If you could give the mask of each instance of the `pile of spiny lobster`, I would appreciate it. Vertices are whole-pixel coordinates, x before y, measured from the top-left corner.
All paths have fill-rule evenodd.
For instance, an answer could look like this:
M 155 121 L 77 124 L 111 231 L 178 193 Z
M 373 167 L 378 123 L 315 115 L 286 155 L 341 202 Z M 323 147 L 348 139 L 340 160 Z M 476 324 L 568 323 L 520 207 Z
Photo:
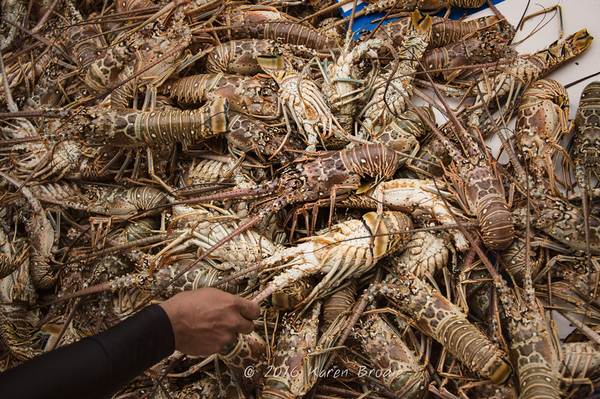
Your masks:
M 593 199 L 600 195 L 594 183 L 600 159 L 600 83 L 592 83 L 584 90 L 575 120 L 569 121 L 569 96 L 561 83 L 543 77 L 589 48 L 593 39 L 584 28 L 529 55 L 514 50 L 515 28 L 498 13 L 464 22 L 433 16 L 433 12 L 460 6 L 481 7 L 483 0 L 373 2 L 341 20 L 337 4 L 317 1 L 276 1 L 257 4 L 219 0 L 93 2 L 4 0 L 2 6 L 0 209 L 0 369 L 5 370 L 42 353 L 104 330 L 148 305 L 184 290 L 213 286 L 256 301 L 263 308 L 255 330 L 206 360 L 175 353 L 132 381 L 115 398 L 267 398 L 580 397 L 592 395 L 600 379 L 600 292 L 600 217 Z M 354 37 L 346 29 L 357 16 L 380 10 L 397 18 Z M 483 140 L 497 135 L 509 162 L 499 163 L 486 147 Z M 577 328 L 562 341 L 554 331 L 558 311 Z M 574 137 L 568 149 L 560 144 L 570 132 Z

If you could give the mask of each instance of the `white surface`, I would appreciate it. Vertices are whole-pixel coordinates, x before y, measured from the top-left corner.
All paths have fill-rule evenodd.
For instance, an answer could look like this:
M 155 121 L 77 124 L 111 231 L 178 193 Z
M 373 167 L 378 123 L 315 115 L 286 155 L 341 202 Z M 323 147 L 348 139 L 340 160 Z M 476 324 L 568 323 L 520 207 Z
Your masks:
M 546 78 L 554 79 L 565 85 L 575 81 L 586 76 L 600 71 L 600 0 L 535 0 L 530 2 L 527 15 L 555 5 L 562 6 L 564 30 L 564 37 L 586 28 L 595 39 L 589 48 L 582 54 L 567 62 L 556 70 L 547 75 Z M 535 17 L 526 22 L 523 29 L 518 31 L 513 42 L 518 42 L 526 38 L 524 42 L 515 47 L 518 52 L 523 54 L 532 53 L 544 48 L 559 39 L 558 29 L 559 29 L 558 15 L 554 12 Z M 513 26 L 517 25 L 526 9 L 528 1 L 524 0 L 507 0 L 497 5 L 498 9 Z M 586 85 L 595 80 L 600 80 L 599 75 L 573 86 L 568 89 L 571 103 L 570 118 L 574 118 L 581 93 Z M 470 19 L 493 13 L 489 9 L 473 15 Z
M 528 15 L 559 4 L 562 8 L 564 34 L 562 40 L 566 37 L 585 28 L 595 39 L 587 50 L 578 56 L 566 62 L 545 77 L 556 80 L 562 84 L 566 85 L 600 71 L 600 0 L 534 0 L 530 2 L 526 0 L 506 0 L 495 6 L 515 28 L 523 15 Z M 545 48 L 559 39 L 559 16 L 555 10 L 549 13 L 537 16 L 527 21 L 523 29 L 518 31 L 513 41 L 515 43 L 523 41 L 514 48 L 521 54 L 529 54 Z M 579 103 L 580 95 L 587 84 L 596 80 L 600 81 L 600 74 L 579 83 L 567 89 L 570 97 L 570 119 L 574 119 Z M 565 338 L 573 329 L 568 321 L 555 311 L 552 316 L 556 320 L 560 338 Z M 497 156 L 500 146 L 500 140 L 496 137 L 492 137 L 486 143 L 491 149 L 493 154 Z M 485 15 L 494 14 L 489 8 L 478 13 L 472 15 L 467 19 L 472 19 Z M 445 123 L 441 114 L 436 111 L 437 124 Z M 562 143 L 565 148 L 571 138 L 570 134 Z M 514 129 L 515 121 L 514 117 L 507 127 Z M 500 158 L 500 163 L 506 163 L 508 159 L 505 155 Z M 352 8 L 352 2 L 344 7 L 345 12 Z M 448 102 L 454 107 L 457 103 L 447 98 Z M 416 104 L 423 104 L 415 96 Z M 559 306 L 569 307 L 565 304 L 560 304 L 555 300 Z M 428 93 L 433 96 L 433 92 Z
M 565 63 L 545 77 L 553 79 L 565 85 L 600 71 L 600 0 L 536 0 L 531 2 L 527 11 L 528 15 L 555 5 L 562 5 L 564 33 L 563 38 L 584 28 L 596 39 L 584 53 Z M 533 53 L 548 46 L 559 38 L 559 21 L 557 12 L 553 12 L 535 17 L 526 22 L 523 29 L 518 31 L 513 42 L 525 41 L 515 47 L 520 54 Z M 497 5 L 498 10 L 516 27 L 526 9 L 528 1 L 524 0 L 507 0 Z M 570 97 L 570 119 L 574 119 L 579 103 L 580 95 L 587 84 L 596 80 L 600 81 L 600 74 L 567 89 Z M 552 312 L 557 324 L 560 338 L 564 339 L 574 329 L 566 319 L 556 312 Z M 495 139 L 488 142 L 495 154 L 499 147 L 499 140 Z M 470 19 L 485 15 L 492 14 L 491 10 L 485 10 L 470 17 Z M 570 134 L 563 142 L 564 147 L 570 141 Z M 509 127 L 514 129 L 514 118 Z
M 584 28 L 595 38 L 590 47 L 580 55 L 564 63 L 555 70 L 544 77 L 556 80 L 565 86 L 571 83 L 600 71 L 600 0 L 532 0 L 527 8 L 529 1 L 525 0 L 506 0 L 496 6 L 511 24 L 516 27 L 524 14 L 528 15 L 559 4 L 562 8 L 564 34 L 562 39 Z M 547 47 L 559 39 L 559 17 L 557 11 L 552 11 L 527 20 L 523 29 L 518 30 L 512 43 L 520 43 L 514 47 L 521 54 L 531 54 Z M 570 103 L 569 119 L 575 117 L 581 94 L 586 85 L 596 80 L 600 81 L 600 75 L 596 75 L 568 88 Z M 500 140 L 496 137 L 492 137 L 485 142 L 492 151 L 493 155 L 497 155 L 500 147 Z M 486 15 L 492 15 L 490 8 L 472 15 L 468 19 L 473 19 Z M 438 124 L 444 123 L 445 118 L 435 111 Z M 502 164 L 508 162 L 508 157 L 504 153 L 499 160 Z M 565 148 L 571 138 L 570 134 L 562 143 Z M 507 127 L 514 129 L 515 121 L 514 117 Z M 458 104 L 451 99 L 447 99 L 452 106 Z

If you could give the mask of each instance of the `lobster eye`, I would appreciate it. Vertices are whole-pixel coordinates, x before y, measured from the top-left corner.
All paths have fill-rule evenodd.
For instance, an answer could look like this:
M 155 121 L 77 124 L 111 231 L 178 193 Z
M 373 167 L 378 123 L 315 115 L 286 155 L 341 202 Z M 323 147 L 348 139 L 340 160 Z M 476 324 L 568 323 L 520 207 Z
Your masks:
M 558 220 L 560 219 L 560 215 L 558 213 L 554 213 L 552 216 L 552 217 L 554 220 Z
M 302 181 L 296 178 L 295 179 L 291 179 L 289 187 L 292 189 L 296 189 L 302 186 Z

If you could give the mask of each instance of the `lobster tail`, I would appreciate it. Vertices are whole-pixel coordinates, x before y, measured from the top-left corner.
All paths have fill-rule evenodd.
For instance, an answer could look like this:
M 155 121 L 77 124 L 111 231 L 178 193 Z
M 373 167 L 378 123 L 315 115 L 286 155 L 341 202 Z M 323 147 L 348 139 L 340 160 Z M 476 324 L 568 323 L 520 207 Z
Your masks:
M 207 109 L 208 115 L 208 121 L 206 122 L 210 124 L 210 130 L 214 133 L 224 133 L 229 130 L 229 120 L 228 116 L 229 104 L 229 99 L 217 99 L 206 104 L 202 109 Z
M 600 171 L 600 153 L 598 149 L 600 145 L 600 82 L 592 82 L 586 86 L 581 96 L 579 108 L 574 123 L 574 148 L 573 152 L 576 165 L 576 176 L 581 189 L 586 185 L 585 168 Z
M 580 103 L 580 110 L 585 111 L 591 109 L 595 111 L 597 109 L 600 102 L 600 82 L 596 81 L 587 85 L 584 89 L 581 96 Z
M 589 33 L 586 28 L 579 31 L 572 35 L 572 39 L 570 41 L 574 55 L 576 55 L 582 52 L 588 48 L 591 44 L 594 38 Z
M 432 29 L 432 20 L 430 15 L 421 13 L 417 8 L 412 14 L 411 18 L 411 22 L 414 28 L 419 30 L 421 34 L 425 34 Z
M 438 332 L 438 337 L 450 337 L 445 343 L 449 352 L 458 357 L 467 364 L 472 365 L 474 369 L 478 369 L 481 374 L 489 378 L 497 384 L 503 384 L 509 379 L 513 372 L 513 369 L 510 363 L 505 357 L 504 352 L 494 345 L 490 345 L 490 341 L 473 325 L 466 322 L 464 316 L 457 314 L 450 314 L 439 323 Z
M 223 348 L 219 354 L 219 358 L 235 373 L 250 381 L 247 382 L 256 386 L 262 380 L 265 373 L 267 364 L 266 353 L 266 343 L 262 337 L 254 331 L 248 335 L 239 334 L 237 340 Z M 254 373 L 248 374 L 247 371 L 249 367 L 255 369 Z
M 346 168 L 352 172 L 357 174 L 362 177 L 368 176 L 375 177 L 380 181 L 392 177 L 399 165 L 399 159 L 395 151 L 385 145 L 379 144 L 355 147 L 349 150 L 345 150 L 341 151 L 340 156 Z
M 413 228 L 412 220 L 406 214 L 399 212 L 390 212 L 383 215 L 380 220 L 376 212 L 369 212 L 363 216 L 363 221 L 368 228 L 375 236 L 372 249 L 374 258 L 383 257 L 393 249 L 405 245 L 411 236 L 407 234 L 401 234 L 402 231 L 409 230 Z
M 503 198 L 492 198 L 485 201 L 481 201 L 477 209 L 477 214 L 481 229 L 483 241 L 488 248 L 498 250 L 503 250 L 509 247 L 514 238 L 514 226 L 510 212 Z
M 547 74 L 566 61 L 578 55 L 587 49 L 591 44 L 593 40 L 593 36 L 588 33 L 587 29 L 583 29 L 571 35 L 561 42 L 555 42 L 546 49 L 539 51 L 535 55 L 540 56 L 545 61 L 546 65 L 543 69 L 543 74 Z
M 459 309 L 431 287 L 406 270 L 400 270 L 395 285 L 384 283 L 370 286 L 365 295 L 372 295 L 378 291 L 389 297 L 393 297 L 407 316 L 411 317 L 422 330 L 442 344 L 454 357 L 470 367 L 474 371 L 498 384 L 502 384 L 509 380 L 513 373 L 513 369 L 505 353 L 494 344 L 475 326 L 469 322 Z
M 293 68 L 289 62 L 282 56 L 278 54 L 279 55 L 268 55 L 260 56 L 256 57 L 257 62 L 264 71 L 276 81 L 279 82 L 286 76 L 287 71 L 292 71 L 293 73 Z
M 344 312 L 346 312 L 353 307 L 356 301 L 357 287 L 357 281 L 353 279 L 348 282 L 346 286 L 338 290 L 326 297 L 323 303 L 323 310 L 321 330 L 325 332 L 336 320 L 338 316 Z
M 357 335 L 365 352 L 371 360 L 377 376 L 380 375 L 386 387 L 399 397 L 420 398 L 424 396 L 430 379 L 429 375 L 425 369 L 421 367 L 415 355 L 401 339 L 401 335 L 396 329 L 391 327 L 379 314 L 370 314 Z
M 229 120 L 228 116 L 229 102 L 227 99 L 218 99 L 208 103 L 198 110 L 184 111 L 172 111 L 146 112 L 138 113 L 135 120 L 135 133 L 137 140 L 150 144 L 162 144 L 186 141 L 193 141 L 201 139 L 209 138 L 227 131 L 229 127 Z

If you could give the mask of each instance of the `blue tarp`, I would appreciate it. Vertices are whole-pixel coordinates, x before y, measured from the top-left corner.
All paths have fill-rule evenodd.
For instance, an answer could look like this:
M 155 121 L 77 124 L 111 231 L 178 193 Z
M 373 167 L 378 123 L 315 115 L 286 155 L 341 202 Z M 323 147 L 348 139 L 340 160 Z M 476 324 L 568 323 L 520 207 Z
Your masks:
M 355 19 L 353 26 L 353 32 L 355 32 L 355 38 L 360 37 L 360 32 L 363 30 L 369 30 L 374 29 L 377 25 L 377 23 L 372 23 L 371 21 L 384 17 L 386 13 L 379 12 L 377 13 L 361 16 Z M 487 5 L 476 9 L 466 9 L 455 7 L 452 8 L 450 16 L 451 19 L 458 19 L 464 16 L 466 11 L 467 14 L 471 14 L 487 8 Z M 352 3 L 351 3 L 344 7 L 348 11 L 344 11 L 340 6 L 340 10 L 344 18 L 345 17 L 350 16 L 352 11 Z M 367 3 L 361 3 L 357 5 L 356 11 L 359 11 L 367 5 Z M 396 17 L 383 22 L 384 25 L 397 19 Z M 505 0 L 492 0 L 492 3 L 497 4 Z M 445 10 L 438 15 L 442 16 L 445 14 Z

